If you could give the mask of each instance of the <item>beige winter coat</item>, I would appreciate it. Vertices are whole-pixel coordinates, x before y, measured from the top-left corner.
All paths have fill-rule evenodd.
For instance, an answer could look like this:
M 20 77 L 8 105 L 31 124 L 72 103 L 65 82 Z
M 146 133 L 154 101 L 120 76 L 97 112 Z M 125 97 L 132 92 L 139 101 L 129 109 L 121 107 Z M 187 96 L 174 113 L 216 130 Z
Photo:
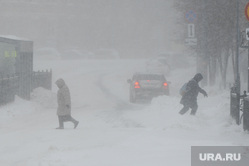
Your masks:
M 58 116 L 69 115 L 71 115 L 71 100 L 69 88 L 68 88 L 63 79 L 59 79 L 55 82 L 59 89 L 58 88 L 57 96 L 57 100 L 58 104 L 57 113 Z

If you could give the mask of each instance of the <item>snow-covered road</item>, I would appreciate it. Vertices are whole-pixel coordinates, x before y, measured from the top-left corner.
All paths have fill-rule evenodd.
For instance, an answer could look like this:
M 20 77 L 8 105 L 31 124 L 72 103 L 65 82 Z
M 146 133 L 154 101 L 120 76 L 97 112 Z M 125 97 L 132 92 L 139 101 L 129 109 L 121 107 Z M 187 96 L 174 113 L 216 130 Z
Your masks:
M 53 83 L 60 77 L 64 79 L 71 90 L 72 106 L 72 116 L 81 122 L 75 131 L 71 123 L 65 123 L 65 130 L 54 130 L 58 125 L 56 113 L 56 94 L 57 88 L 54 84 L 52 92 L 41 88 L 34 90 L 31 101 L 26 101 L 17 97 L 15 102 L 0 108 L 0 140 L 1 144 L 0 153 L 0 166 L 7 166 L 128 166 L 160 166 L 171 165 L 180 166 L 185 165 L 190 166 L 191 154 L 190 155 L 191 146 L 222 145 L 236 145 L 249 146 L 249 135 L 243 132 L 242 127 L 234 124 L 229 117 L 229 92 L 214 93 L 212 89 L 208 88 L 209 98 L 199 97 L 199 109 L 195 117 L 188 115 L 181 116 L 177 113 L 182 107 L 179 103 L 180 97 L 177 92 L 180 86 L 194 75 L 194 68 L 174 70 L 168 78 L 171 82 L 171 96 L 162 96 L 154 99 L 150 102 L 130 104 L 128 98 L 129 94 L 127 80 L 136 71 L 144 70 L 144 61 L 138 60 L 99 60 L 65 61 L 45 61 L 35 64 L 35 69 L 53 68 Z

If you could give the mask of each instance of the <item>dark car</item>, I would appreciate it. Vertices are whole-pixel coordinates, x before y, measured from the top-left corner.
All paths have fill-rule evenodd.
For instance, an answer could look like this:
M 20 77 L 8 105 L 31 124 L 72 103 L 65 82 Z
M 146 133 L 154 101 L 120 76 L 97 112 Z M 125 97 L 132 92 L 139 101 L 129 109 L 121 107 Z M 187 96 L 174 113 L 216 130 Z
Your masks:
M 130 85 L 130 102 L 134 103 L 135 101 L 136 103 L 137 99 L 147 98 L 151 98 L 156 97 L 162 95 L 169 95 L 169 86 L 170 82 L 168 82 L 163 74 L 143 73 L 135 73 L 132 78 L 133 79 L 128 79 L 127 81 Z

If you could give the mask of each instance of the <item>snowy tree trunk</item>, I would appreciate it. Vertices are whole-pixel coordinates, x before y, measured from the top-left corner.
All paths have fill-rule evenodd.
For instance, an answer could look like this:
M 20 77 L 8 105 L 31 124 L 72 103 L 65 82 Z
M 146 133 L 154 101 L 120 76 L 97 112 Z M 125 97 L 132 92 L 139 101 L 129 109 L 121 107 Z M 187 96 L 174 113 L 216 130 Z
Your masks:
M 216 62 L 216 56 L 210 56 L 209 67 L 209 82 L 210 86 L 214 86 L 216 82 L 216 65 L 217 67 Z

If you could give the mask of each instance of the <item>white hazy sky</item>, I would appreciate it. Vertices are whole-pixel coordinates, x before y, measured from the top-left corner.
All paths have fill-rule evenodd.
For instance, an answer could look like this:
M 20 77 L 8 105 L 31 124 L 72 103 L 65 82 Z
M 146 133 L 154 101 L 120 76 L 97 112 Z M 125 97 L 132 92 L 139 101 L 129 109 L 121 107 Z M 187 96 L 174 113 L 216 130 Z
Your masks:
M 52 47 L 56 48 L 60 51 L 67 48 L 76 47 L 93 52 L 99 49 L 113 49 L 119 52 L 122 57 L 150 57 L 169 50 L 173 50 L 174 45 L 171 42 L 175 27 L 174 22 L 174 18 L 176 14 L 172 6 L 172 2 L 163 0 L 81 0 L 83 1 L 76 0 L 64 1 L 26 0 L 19 1 L 15 0 L 2 0 L 0 3 L 0 16 L 1 24 L 0 31 L 2 35 L 14 35 L 20 37 L 28 38 L 35 42 L 35 47 Z

